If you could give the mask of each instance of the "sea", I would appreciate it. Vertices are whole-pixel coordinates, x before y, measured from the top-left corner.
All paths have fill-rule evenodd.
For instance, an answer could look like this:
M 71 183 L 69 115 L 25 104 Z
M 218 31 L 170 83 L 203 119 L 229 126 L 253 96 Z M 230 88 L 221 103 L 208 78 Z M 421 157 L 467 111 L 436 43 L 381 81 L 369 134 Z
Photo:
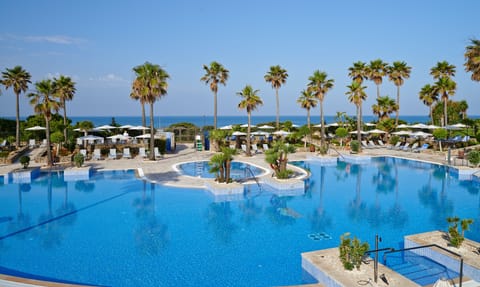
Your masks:
M 181 123 L 185 122 L 190 123 L 198 127 L 209 126 L 213 126 L 214 121 L 213 116 L 156 116 L 154 119 L 154 126 L 159 129 L 166 128 L 173 124 Z M 113 121 L 119 125 L 141 125 L 142 121 L 141 116 L 70 116 L 73 126 L 78 122 L 85 121 L 91 121 L 96 126 L 107 125 L 111 125 Z M 248 120 L 247 115 L 243 116 L 217 116 L 217 127 L 219 128 L 223 126 L 240 124 L 238 125 L 246 124 Z M 294 124 L 301 126 L 307 124 L 307 120 L 306 116 L 292 115 L 290 116 L 280 116 L 280 122 L 290 121 Z M 429 123 L 429 116 L 415 116 L 409 115 L 407 116 L 400 116 L 400 119 L 410 124 L 421 123 Z M 272 115 L 270 116 L 252 116 L 251 120 L 254 125 L 269 123 L 275 123 L 277 117 Z M 371 122 L 379 120 L 377 116 L 367 115 L 362 117 L 364 122 Z M 320 124 L 319 116 L 311 116 L 311 125 Z M 325 116 L 325 120 L 326 124 L 335 122 L 335 116 Z M 472 119 L 478 119 L 480 116 L 468 116 Z M 150 126 L 149 117 L 147 117 L 147 126 Z M 15 119 L 15 117 L 4 117 L 8 119 Z

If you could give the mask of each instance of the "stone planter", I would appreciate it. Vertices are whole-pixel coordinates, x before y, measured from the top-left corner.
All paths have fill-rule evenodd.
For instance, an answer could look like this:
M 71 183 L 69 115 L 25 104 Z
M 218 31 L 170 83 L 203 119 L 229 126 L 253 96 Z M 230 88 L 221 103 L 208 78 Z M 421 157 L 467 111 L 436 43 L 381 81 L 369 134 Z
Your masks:
M 30 167 L 32 168 L 23 169 L 23 168 L 12 171 L 14 172 L 9 173 L 9 178 L 11 178 L 12 182 L 15 183 L 29 183 L 34 179 L 39 176 L 40 172 L 40 168 L 38 167 Z
M 76 167 L 66 168 L 64 171 L 64 180 L 67 181 L 87 180 L 89 179 L 92 172 L 92 168 L 90 166 L 86 166 L 84 167 Z

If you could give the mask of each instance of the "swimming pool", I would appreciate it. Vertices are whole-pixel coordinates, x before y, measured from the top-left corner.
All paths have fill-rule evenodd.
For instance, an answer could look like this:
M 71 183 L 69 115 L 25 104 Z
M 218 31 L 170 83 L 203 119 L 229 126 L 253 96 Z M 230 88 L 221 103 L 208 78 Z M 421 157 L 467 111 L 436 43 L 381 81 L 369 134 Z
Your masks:
M 211 168 L 208 161 L 197 161 L 193 162 L 189 162 L 178 164 L 177 167 L 183 174 L 190 176 L 206 178 L 214 178 L 215 174 L 208 172 Z M 259 176 L 266 171 L 256 166 L 243 162 L 235 161 L 231 161 L 231 171 L 230 175 L 232 179 L 237 179 L 249 178 L 253 176 Z
M 43 174 L 30 184 L 0 184 L 0 231 L 0 272 L 22 272 L 52 279 L 111 286 L 265 286 L 298 284 L 312 280 L 302 272 L 300 253 L 338 246 L 340 235 L 348 231 L 373 246 L 375 234 L 379 234 L 383 239 L 380 247 L 402 247 L 403 236 L 437 229 L 446 230 L 447 224 L 445 218 L 454 215 L 475 220 L 465 237 L 480 242 L 480 203 L 479 184 L 451 176 L 444 167 L 393 158 L 374 158 L 370 164 L 352 164 L 340 162 L 335 166 L 323 166 L 313 161 L 295 163 L 312 171 L 305 192 L 298 196 L 279 196 L 274 191 L 249 185 L 243 201 L 217 202 L 208 191 L 161 186 L 136 179 L 132 171 L 95 172 L 89 180 L 63 182 L 63 173 Z

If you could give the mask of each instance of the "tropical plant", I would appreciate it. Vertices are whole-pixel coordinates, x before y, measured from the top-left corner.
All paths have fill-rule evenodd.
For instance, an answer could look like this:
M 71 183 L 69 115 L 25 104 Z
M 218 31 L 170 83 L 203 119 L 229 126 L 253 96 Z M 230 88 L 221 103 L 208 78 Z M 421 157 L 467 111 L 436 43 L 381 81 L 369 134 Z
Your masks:
M 472 73 L 471 78 L 474 81 L 480 81 L 480 40 L 476 39 L 471 39 L 471 45 L 470 45 L 466 47 L 465 58 L 466 61 L 464 65 L 465 67 L 465 71 L 470 72 Z
M 353 63 L 353 66 L 348 68 L 349 71 L 348 76 L 353 79 L 352 80 L 356 82 L 361 83 L 363 82 L 363 80 L 368 78 L 368 67 L 365 62 L 360 61 L 356 61 L 358 62 Z
M 158 65 L 147 62 L 143 63 L 145 64 L 134 67 L 133 70 L 135 72 L 136 78 L 140 83 L 136 85 L 140 85 L 140 93 L 146 104 L 147 102 L 150 106 L 150 133 L 151 137 L 149 150 L 154 151 L 154 107 L 154 103 L 159 99 L 167 94 L 167 90 L 168 86 L 167 80 L 169 77 L 168 73 Z M 149 160 L 155 160 L 155 153 L 150 151 L 149 156 Z
M 426 85 L 422 87 L 419 93 L 419 98 L 423 103 L 429 107 L 429 114 L 431 118 L 431 123 L 434 124 L 433 113 L 433 105 L 437 100 L 438 102 L 438 95 L 436 92 L 434 87 L 429 84 L 426 84 Z
M 351 151 L 354 153 L 358 153 L 360 150 L 360 142 L 357 140 L 352 140 L 350 143 Z
M 15 66 L 14 68 L 10 69 L 7 68 L 5 72 L 2 72 L 2 79 L 0 82 L 5 88 L 7 91 L 11 86 L 16 96 L 16 131 L 15 144 L 17 148 L 20 146 L 20 120 L 19 97 L 20 93 L 24 93 L 28 90 L 28 86 L 31 82 L 31 77 L 30 73 L 25 70 L 20 66 Z
M 55 95 L 59 98 L 61 107 L 63 110 L 63 114 L 64 128 L 63 130 L 64 142 L 67 142 L 67 114 L 66 101 L 71 101 L 73 98 L 76 91 L 75 82 L 69 77 L 61 75 L 59 78 L 54 78 L 53 82 L 53 86 Z
M 142 126 L 146 127 L 146 118 L 145 103 L 145 99 L 142 95 L 142 89 L 141 82 L 139 79 L 135 79 L 132 83 L 132 90 L 130 94 L 130 97 L 135 100 L 139 101 L 141 105 L 142 121 Z M 145 129 L 143 132 L 145 133 Z
M 28 156 L 24 155 L 22 156 L 21 156 L 19 160 L 21 165 L 22 165 L 24 169 L 27 169 L 29 165 L 30 161 L 30 157 Z
M 456 83 L 452 80 L 449 78 L 443 77 L 438 79 L 434 86 L 435 91 L 441 96 L 443 103 L 444 107 L 443 122 L 443 126 L 447 126 L 448 124 L 448 107 L 449 97 L 453 96 L 455 93 L 456 87 Z
M 265 81 L 271 83 L 273 89 L 274 87 L 276 94 L 276 128 L 278 131 L 279 127 L 279 97 L 278 93 L 279 89 L 282 85 L 286 83 L 286 79 L 288 78 L 288 74 L 286 70 L 281 67 L 280 65 L 275 65 L 277 66 L 271 66 L 269 71 L 268 71 L 264 77 Z
M 248 117 L 247 138 L 246 137 L 247 143 L 246 152 L 247 156 L 251 156 L 250 148 L 251 136 L 250 138 L 251 130 L 251 112 L 259 106 L 263 105 L 262 99 L 258 96 L 259 90 L 254 90 L 250 85 L 246 85 L 243 90 L 236 94 L 242 97 L 242 101 L 238 104 L 238 108 L 242 109 L 246 109 Z
M 380 59 L 375 59 L 377 60 L 370 61 L 370 63 L 368 67 L 367 68 L 367 72 L 368 78 L 374 82 L 377 87 L 377 98 L 381 97 L 380 96 L 380 85 L 381 85 L 383 81 L 383 77 L 387 74 L 387 71 L 388 63 L 384 62 Z
M 203 69 L 205 70 L 205 74 L 200 80 L 205 82 L 206 84 L 210 84 L 210 88 L 214 95 L 214 129 L 217 129 L 217 100 L 218 84 L 222 84 L 225 86 L 229 76 L 229 71 L 223 67 L 220 63 L 214 61 L 210 63 L 210 66 L 203 65 Z
M 396 61 L 392 63 L 392 65 L 387 67 L 387 75 L 388 73 L 389 80 L 393 82 L 397 88 L 397 94 L 396 103 L 398 108 L 396 112 L 396 114 L 395 125 L 398 126 L 400 106 L 400 87 L 404 84 L 404 80 L 409 78 L 411 73 L 411 67 L 407 65 L 407 63 L 403 61 Z
M 468 153 L 467 158 L 470 163 L 476 167 L 478 167 L 480 163 L 480 151 L 477 151 L 475 150 Z
M 83 154 L 79 153 L 75 154 L 74 158 L 74 162 L 76 167 L 79 168 L 83 165 L 85 159 Z
M 93 129 L 94 127 L 94 126 L 93 122 L 89 121 L 80 121 L 82 122 L 78 122 L 77 125 L 80 130 L 84 132 L 84 136 L 86 136 L 88 135 L 88 131 Z
M 313 75 L 309 77 L 308 90 L 319 100 L 320 108 L 320 113 L 321 135 L 321 147 L 325 146 L 325 125 L 323 107 L 323 101 L 327 92 L 334 87 L 334 79 L 327 79 L 328 76 L 326 72 L 315 70 Z
M 339 248 L 340 258 L 343 265 L 346 270 L 353 270 L 355 267 L 358 271 L 361 265 L 363 256 L 370 248 L 367 242 L 362 243 L 357 237 L 353 237 L 353 241 L 350 237 L 350 233 L 346 233 L 340 236 L 340 242 L 341 240 Z
M 215 173 L 215 180 L 220 183 L 228 183 L 232 181 L 230 177 L 231 171 L 231 164 L 233 157 L 236 153 L 236 149 L 229 148 L 224 146 L 221 153 L 217 153 L 210 158 L 209 164 L 211 168 L 208 170 L 212 173 Z
M 468 119 L 467 118 L 467 111 L 469 107 L 467 102 L 464 100 L 459 101 L 461 102 L 456 102 L 458 103 L 458 107 L 462 116 L 462 120 Z
M 341 127 L 343 127 L 345 124 L 347 115 L 346 112 L 343 112 L 337 111 L 334 118 L 337 124 Z
M 446 78 L 450 78 L 455 76 L 456 71 L 456 67 L 457 66 L 449 64 L 447 61 L 437 62 L 436 66 L 431 68 L 430 73 L 433 77 L 435 79 Z
M 310 117 L 310 112 L 311 108 L 315 108 L 317 104 L 317 101 L 315 97 L 312 93 L 312 92 L 307 89 L 308 90 L 302 90 L 302 91 L 298 99 L 297 98 L 297 103 L 303 108 L 307 110 L 307 125 L 309 129 L 311 128 Z
M 448 135 L 448 131 L 445 129 L 441 128 L 439 129 L 435 129 L 432 133 L 433 137 L 439 142 L 439 147 L 441 152 L 442 150 L 442 146 L 441 143 L 443 142 L 441 141 L 446 139 Z
M 335 134 L 339 139 L 340 137 L 340 146 L 343 146 L 343 139 L 347 137 L 348 136 L 348 132 L 346 128 L 342 127 L 340 127 L 335 130 Z
M 357 139 L 360 143 L 361 139 L 361 130 L 362 108 L 362 104 L 363 102 L 367 97 L 365 90 L 366 87 L 361 85 L 361 83 L 354 81 L 348 86 L 347 85 L 348 90 L 346 93 L 350 102 L 355 104 L 356 108 L 357 128 L 356 126 L 357 134 Z M 361 151 L 361 148 L 359 148 L 359 151 Z
M 469 226 L 473 223 L 473 219 L 464 219 L 460 220 L 460 218 L 456 216 L 454 217 L 449 217 L 448 216 L 447 221 L 449 224 L 448 230 L 449 240 L 450 244 L 454 247 L 459 248 L 463 242 L 465 238 L 464 236 L 464 232 L 469 230 Z M 460 224 L 461 231 L 460 233 L 458 229 L 459 225 L 459 222 Z
M 387 96 L 376 98 L 377 104 L 372 105 L 372 109 L 373 113 L 377 115 L 379 117 L 379 121 L 387 119 L 389 119 L 389 114 L 394 113 L 392 112 L 398 111 L 398 106 L 395 101 L 391 98 Z
M 30 99 L 30 104 L 34 107 L 34 111 L 39 114 L 43 115 L 46 124 L 46 128 L 47 154 L 47 166 L 51 167 L 53 164 L 53 159 L 51 150 L 50 127 L 50 121 L 54 112 L 56 113 L 60 108 L 60 104 L 57 100 L 52 80 L 48 79 L 49 80 L 43 80 L 35 83 L 35 87 L 36 91 L 27 95 Z
M 273 143 L 271 148 L 265 151 L 265 161 L 270 164 L 271 168 L 274 170 L 275 176 L 279 179 L 285 179 L 289 177 L 293 172 L 293 171 L 287 169 L 288 158 L 288 154 L 296 151 L 293 145 L 289 145 L 284 142 L 280 140 Z
M 224 148 L 225 144 L 225 140 L 228 135 L 229 132 L 225 130 L 219 129 L 215 129 L 217 130 L 211 130 L 210 133 L 210 139 L 215 143 L 214 146 L 215 146 L 214 150 L 216 151 L 220 151 L 223 146 Z

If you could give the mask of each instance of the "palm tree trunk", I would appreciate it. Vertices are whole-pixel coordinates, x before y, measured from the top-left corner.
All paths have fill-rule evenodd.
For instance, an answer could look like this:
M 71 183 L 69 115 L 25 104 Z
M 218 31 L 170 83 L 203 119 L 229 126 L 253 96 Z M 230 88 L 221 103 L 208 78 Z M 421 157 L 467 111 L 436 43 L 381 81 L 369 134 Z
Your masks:
M 214 95 L 214 129 L 217 129 L 217 93 L 215 90 Z
M 274 90 L 276 90 L 276 129 L 279 130 L 279 100 L 278 91 L 278 87 Z
M 154 111 L 153 106 L 153 102 L 151 102 L 150 105 L 150 152 L 149 159 L 151 160 L 155 160 L 154 143 L 154 125 L 153 120 L 154 122 L 154 117 L 153 113 Z
M 48 117 L 46 116 L 44 116 L 46 124 L 46 133 L 47 151 L 47 165 L 48 167 L 52 167 L 53 165 L 53 161 L 51 149 L 50 136 L 50 121 Z
M 247 136 L 247 145 L 246 150 L 247 156 L 249 156 L 251 155 L 250 150 L 250 143 L 251 143 L 250 139 L 251 123 L 251 112 L 252 111 L 248 110 L 248 119 Z
M 17 149 L 19 148 L 20 144 L 20 122 L 19 117 L 20 119 L 19 112 L 19 93 L 16 93 L 16 142 L 15 144 Z
M 430 110 L 431 124 L 434 125 L 433 110 L 433 105 L 431 105 L 429 106 Z
M 145 127 L 146 125 L 146 116 L 145 107 L 145 103 L 142 102 L 141 104 L 142 110 L 142 126 Z M 146 130 L 145 129 L 142 130 L 143 132 L 144 135 L 146 132 Z
M 359 152 L 361 152 L 362 148 L 361 143 L 361 121 L 362 115 L 361 104 L 357 106 L 357 140 L 359 144 Z
M 65 99 L 62 99 L 62 103 L 64 115 L 64 117 L 63 121 L 64 127 L 63 134 L 64 132 L 64 141 L 66 144 L 67 140 L 67 125 L 66 108 L 66 104 Z
M 400 86 L 397 86 L 397 107 L 396 116 L 395 125 L 398 126 L 399 118 L 400 102 Z
M 377 100 L 380 96 L 380 84 L 377 84 Z
M 447 118 L 448 116 L 447 108 L 448 104 L 448 96 L 445 92 L 443 96 L 444 102 L 444 126 L 447 126 L 448 124 Z
M 325 144 L 325 125 L 324 121 L 323 106 L 323 102 L 321 99 L 320 104 L 320 114 L 321 120 L 320 125 L 321 123 L 321 147 L 323 148 Z
M 310 130 L 311 125 L 310 122 L 310 109 L 307 109 L 307 125 Z

